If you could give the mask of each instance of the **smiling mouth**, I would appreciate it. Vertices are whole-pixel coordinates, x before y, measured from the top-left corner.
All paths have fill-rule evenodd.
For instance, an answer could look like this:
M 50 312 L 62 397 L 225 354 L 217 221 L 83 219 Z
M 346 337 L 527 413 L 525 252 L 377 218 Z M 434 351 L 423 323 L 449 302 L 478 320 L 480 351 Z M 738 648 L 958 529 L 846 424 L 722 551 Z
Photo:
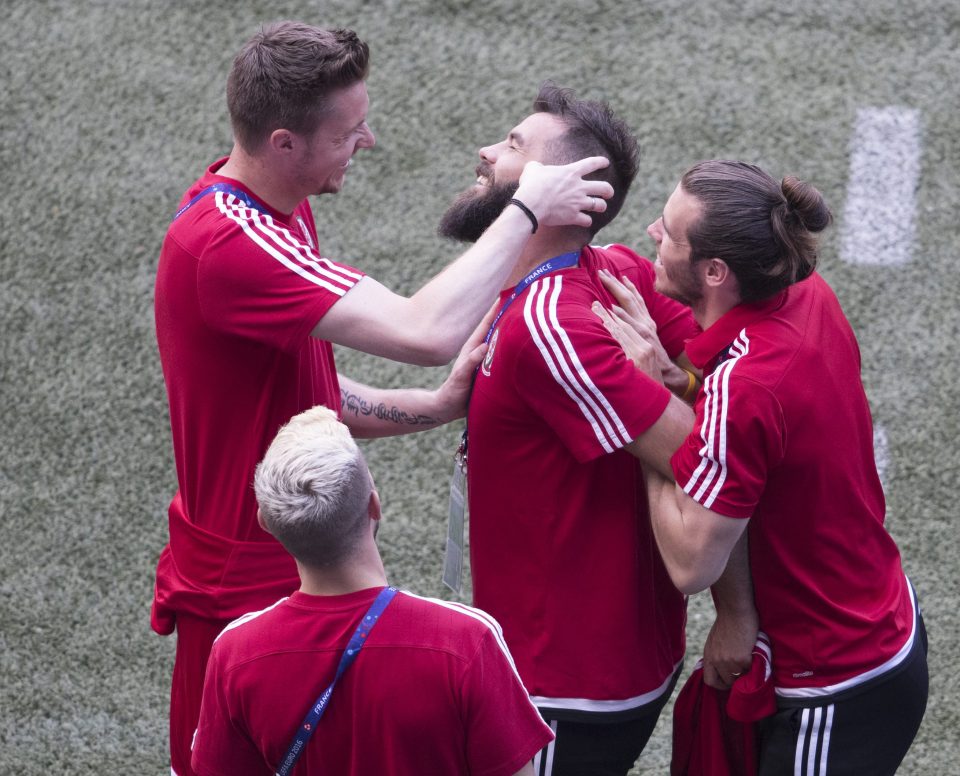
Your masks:
M 483 166 L 478 166 L 475 171 L 477 176 L 476 184 L 480 186 L 488 187 L 492 185 L 492 176 L 486 174 L 486 168 Z

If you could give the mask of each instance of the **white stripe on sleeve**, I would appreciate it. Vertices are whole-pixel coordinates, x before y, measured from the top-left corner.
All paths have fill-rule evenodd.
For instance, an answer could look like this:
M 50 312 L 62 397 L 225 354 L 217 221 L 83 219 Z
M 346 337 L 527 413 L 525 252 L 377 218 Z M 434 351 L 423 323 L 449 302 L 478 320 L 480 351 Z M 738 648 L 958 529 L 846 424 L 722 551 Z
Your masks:
M 621 420 L 603 393 L 588 375 L 567 333 L 560 323 L 557 314 L 557 305 L 562 289 L 562 276 L 545 278 L 533 284 L 526 298 L 524 308 L 524 319 L 532 338 L 554 379 L 577 406 L 590 426 L 604 451 L 610 453 L 632 441 Z
M 727 431 L 730 375 L 739 360 L 749 352 L 749 339 L 742 329 L 732 348 L 732 357 L 722 363 L 704 382 L 705 401 L 700 436 L 703 444 L 699 451 L 701 461 L 682 489 L 704 507 L 710 508 L 719 494 L 727 476 Z
M 217 192 L 215 196 L 216 203 L 220 212 L 239 226 L 246 236 L 250 239 L 268 255 L 298 275 L 338 296 L 343 296 L 356 282 L 359 275 L 316 255 L 310 247 L 293 236 L 288 230 L 278 227 L 274 219 L 268 214 L 264 214 L 255 209 L 247 207 L 232 195 Z

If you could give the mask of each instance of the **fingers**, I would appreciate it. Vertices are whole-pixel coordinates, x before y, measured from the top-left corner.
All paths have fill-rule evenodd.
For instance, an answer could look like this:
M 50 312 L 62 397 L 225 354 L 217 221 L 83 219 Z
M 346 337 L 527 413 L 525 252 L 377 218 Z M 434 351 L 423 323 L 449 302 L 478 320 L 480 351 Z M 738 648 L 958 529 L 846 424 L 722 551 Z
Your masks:
M 612 309 L 612 314 L 617 318 L 625 325 L 636 332 L 644 339 L 648 341 L 653 345 L 660 346 L 655 323 L 649 317 L 645 317 L 641 314 L 637 313 L 632 314 L 616 304 Z
M 465 347 L 455 362 L 444 385 L 459 391 L 467 391 L 473 380 L 474 373 L 483 360 L 488 348 L 487 343 L 482 343 L 469 349 Z
M 467 340 L 462 350 L 468 350 L 483 342 L 496 315 L 499 305 L 499 301 L 495 301 L 478 324 Z
M 705 662 L 703 668 L 703 676 L 704 682 L 709 686 L 721 690 L 728 690 L 731 684 L 715 666 L 709 662 Z
M 599 273 L 601 281 L 607 289 L 617 300 L 620 305 L 631 315 L 648 319 L 652 322 L 644 299 L 632 281 L 626 275 L 617 278 L 606 269 L 601 269 Z
M 606 157 L 600 156 L 594 156 L 582 159 L 567 165 L 577 176 L 582 177 L 598 170 L 608 167 L 610 163 Z M 607 184 L 610 190 L 608 194 L 602 196 L 607 197 L 612 196 L 613 191 L 609 184 Z
M 598 274 L 603 285 L 624 309 L 635 305 L 630 289 L 620 280 L 615 277 L 605 269 L 601 269 Z
M 591 214 L 604 212 L 607 208 L 606 199 L 612 196 L 615 191 L 609 182 L 598 180 L 584 180 L 583 176 L 609 165 L 609 161 L 604 157 L 597 156 L 560 166 L 546 166 L 534 161 L 527 162 L 522 173 L 516 196 L 534 212 L 540 224 L 549 226 L 572 225 L 589 228 L 593 225 Z
M 597 315 L 612 334 L 615 329 L 620 327 L 623 325 L 613 317 L 610 312 L 597 301 L 594 301 L 591 306 L 592 311 Z
M 487 351 L 488 347 L 487 343 L 481 343 L 471 350 L 466 356 L 465 363 L 472 378 L 473 370 L 479 366 L 483 359 Z
M 603 213 L 607 208 L 606 200 L 598 196 L 587 195 L 587 204 L 584 208 L 584 211 L 591 213 Z
M 639 359 L 651 351 L 650 345 L 634 329 L 629 323 L 625 323 L 620 320 L 598 302 L 594 301 L 591 307 L 592 311 L 599 317 L 610 334 L 614 337 L 629 359 L 637 363 Z
M 627 276 L 622 276 L 621 280 L 629 292 L 631 298 L 646 317 L 650 318 L 649 312 L 644 298 L 631 280 Z

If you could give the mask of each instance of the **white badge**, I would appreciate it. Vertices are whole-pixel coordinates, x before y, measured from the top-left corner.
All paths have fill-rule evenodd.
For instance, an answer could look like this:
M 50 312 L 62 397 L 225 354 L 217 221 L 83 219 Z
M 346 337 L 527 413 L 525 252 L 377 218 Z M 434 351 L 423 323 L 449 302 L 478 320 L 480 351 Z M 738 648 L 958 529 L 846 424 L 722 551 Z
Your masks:
M 459 595 L 463 592 L 464 530 L 466 515 L 466 462 L 458 451 L 456 456 L 453 474 L 451 478 L 447 533 L 442 580 L 445 585 Z

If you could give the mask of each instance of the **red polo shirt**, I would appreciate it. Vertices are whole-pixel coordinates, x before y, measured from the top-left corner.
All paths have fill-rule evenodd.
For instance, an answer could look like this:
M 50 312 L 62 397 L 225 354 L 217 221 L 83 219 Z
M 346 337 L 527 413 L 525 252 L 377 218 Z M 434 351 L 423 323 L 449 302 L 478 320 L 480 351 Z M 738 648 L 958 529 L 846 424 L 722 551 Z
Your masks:
M 630 277 L 643 295 L 667 351 L 675 356 L 698 330 L 687 308 L 654 292 L 652 265 L 623 246 L 584 247 L 577 266 L 541 276 L 502 315 L 475 383 L 468 416 L 469 442 L 468 460 L 471 558 L 475 604 L 499 619 L 524 682 L 538 707 L 575 716 L 585 713 L 631 713 L 662 696 L 684 651 L 685 602 L 668 577 L 652 534 L 641 470 L 636 458 L 622 448 L 658 420 L 670 398 L 666 389 L 636 369 L 590 307 L 596 299 L 608 306 L 613 302 L 596 275 L 601 267 Z
M 871 414 L 860 377 L 860 354 L 856 339 L 833 291 L 816 273 L 770 299 L 736 307 L 686 346 L 690 359 L 708 375 L 696 404 L 696 427 L 672 460 L 677 482 L 689 496 L 711 511 L 736 519 L 749 518 L 750 561 L 761 628 L 771 636 L 775 683 L 780 696 L 803 697 L 842 691 L 894 667 L 906 656 L 915 632 L 914 604 L 896 545 L 884 527 L 884 496 L 875 463 Z

